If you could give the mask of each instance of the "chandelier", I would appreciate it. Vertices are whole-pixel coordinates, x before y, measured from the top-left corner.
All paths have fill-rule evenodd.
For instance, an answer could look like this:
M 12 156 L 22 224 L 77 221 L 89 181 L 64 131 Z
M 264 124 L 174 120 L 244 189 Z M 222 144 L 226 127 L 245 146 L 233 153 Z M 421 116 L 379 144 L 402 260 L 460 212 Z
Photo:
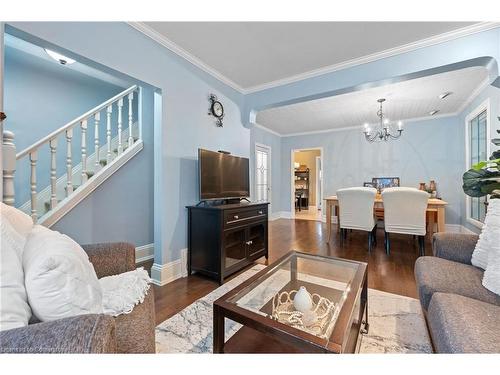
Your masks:
M 378 123 L 373 130 L 368 123 L 364 123 L 364 130 L 363 132 L 367 141 L 369 142 L 380 141 L 387 141 L 391 139 L 398 139 L 401 135 L 403 131 L 402 125 L 403 125 L 402 121 L 397 121 L 397 129 L 394 130 L 395 124 L 390 122 L 389 119 L 385 118 L 384 117 L 382 106 L 385 100 L 386 99 L 382 98 L 377 100 L 380 105 L 377 115 L 379 119 L 379 123 Z

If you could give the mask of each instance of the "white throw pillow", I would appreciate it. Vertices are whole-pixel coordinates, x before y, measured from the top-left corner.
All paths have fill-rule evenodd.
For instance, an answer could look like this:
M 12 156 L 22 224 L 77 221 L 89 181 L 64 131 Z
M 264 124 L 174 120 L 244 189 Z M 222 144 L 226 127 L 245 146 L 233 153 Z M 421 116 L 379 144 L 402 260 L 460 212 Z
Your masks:
M 0 218 L 0 233 L 1 237 L 0 248 L 0 330 L 5 330 L 27 326 L 31 315 L 31 311 L 28 301 L 25 287 L 22 263 L 22 257 L 24 248 L 26 241 L 26 237 L 22 235 L 24 228 L 18 231 L 11 223 L 5 213 L 4 205 L 2 203 Z
M 484 223 L 473 253 L 471 260 L 472 265 L 486 270 L 488 263 L 489 254 L 492 247 L 495 246 L 495 241 L 497 240 L 494 236 L 495 227 L 500 226 L 500 199 L 493 199 L 489 201 L 488 208 Z
M 488 224 L 488 237 L 490 245 L 488 256 L 487 266 L 483 278 L 483 285 L 489 290 L 499 295 L 500 295 L 500 199 L 493 199 L 489 202 L 488 211 L 488 215 L 490 218 Z
M 102 291 L 94 269 L 86 253 L 77 243 L 67 236 L 38 225 L 35 225 L 28 238 L 24 253 L 23 262 L 25 273 L 25 283 L 28 296 L 28 300 L 34 315 L 42 321 L 50 321 L 77 315 L 87 314 L 102 313 Z

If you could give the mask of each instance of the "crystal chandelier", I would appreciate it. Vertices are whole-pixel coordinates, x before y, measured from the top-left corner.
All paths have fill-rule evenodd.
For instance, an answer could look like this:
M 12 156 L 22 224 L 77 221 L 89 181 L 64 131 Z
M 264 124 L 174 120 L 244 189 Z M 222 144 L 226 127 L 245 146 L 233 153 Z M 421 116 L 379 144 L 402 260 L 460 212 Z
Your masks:
M 389 121 L 389 119 L 385 118 L 383 112 L 382 105 L 385 100 L 386 99 L 382 98 L 377 100 L 380 105 L 377 115 L 379 118 L 379 124 L 375 125 L 375 129 L 371 129 L 369 124 L 365 123 L 363 132 L 367 141 L 369 142 L 380 141 L 387 141 L 391 139 L 398 139 L 401 135 L 403 131 L 403 123 L 400 121 L 397 122 L 397 133 L 390 129 L 394 127 L 394 124 Z

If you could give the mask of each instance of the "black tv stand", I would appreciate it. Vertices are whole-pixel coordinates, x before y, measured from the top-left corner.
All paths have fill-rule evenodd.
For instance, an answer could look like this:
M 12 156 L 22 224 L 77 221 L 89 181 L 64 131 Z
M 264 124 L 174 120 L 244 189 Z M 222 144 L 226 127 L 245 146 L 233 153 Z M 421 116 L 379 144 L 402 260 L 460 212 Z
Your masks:
M 188 275 L 195 271 L 215 279 L 222 284 L 225 278 L 247 266 L 257 259 L 263 256 L 268 257 L 268 202 L 248 203 L 241 203 L 238 198 L 234 203 L 220 204 L 220 200 L 214 204 L 206 204 L 187 207 L 188 211 Z
M 209 200 L 201 201 L 195 205 L 197 206 L 195 207 L 200 207 L 200 206 L 204 207 L 221 205 L 238 204 L 244 201 L 249 202 L 247 203 L 252 203 L 249 199 L 245 197 L 246 198 L 233 198 L 217 200 Z

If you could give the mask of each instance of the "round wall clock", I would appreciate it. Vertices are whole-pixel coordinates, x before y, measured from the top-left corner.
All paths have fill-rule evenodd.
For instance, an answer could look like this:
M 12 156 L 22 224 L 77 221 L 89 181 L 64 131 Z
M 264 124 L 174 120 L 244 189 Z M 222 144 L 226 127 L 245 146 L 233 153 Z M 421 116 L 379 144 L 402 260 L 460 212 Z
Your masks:
M 222 127 L 223 125 L 222 121 L 224 116 L 224 109 L 222 104 L 217 98 L 215 95 L 211 94 L 209 97 L 210 103 L 209 113 L 208 114 L 213 116 L 216 118 L 216 122 L 217 126 Z

